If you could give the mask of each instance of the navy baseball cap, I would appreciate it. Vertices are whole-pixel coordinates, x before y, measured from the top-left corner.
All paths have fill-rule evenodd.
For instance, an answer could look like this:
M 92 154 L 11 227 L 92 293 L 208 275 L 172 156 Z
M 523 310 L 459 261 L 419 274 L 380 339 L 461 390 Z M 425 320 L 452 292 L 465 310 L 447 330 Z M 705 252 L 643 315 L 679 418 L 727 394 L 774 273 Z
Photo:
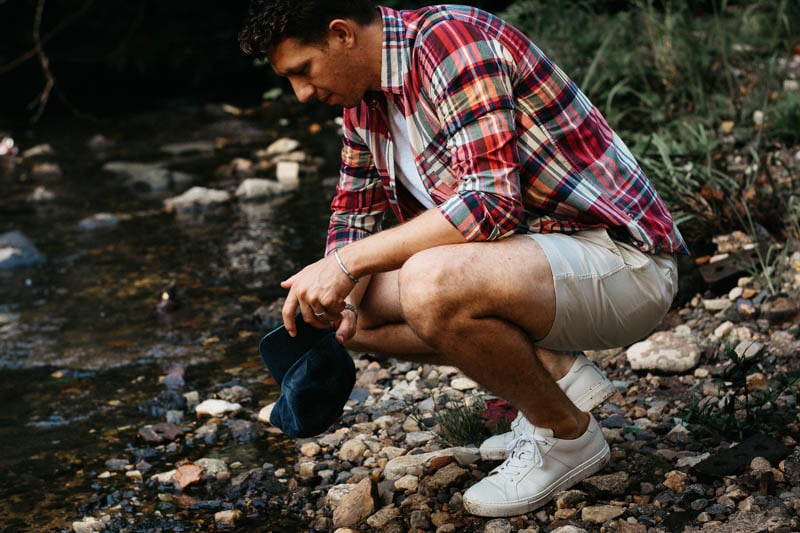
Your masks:
M 270 415 L 270 423 L 279 428 L 290 437 L 311 437 L 323 432 L 340 417 L 354 386 L 356 377 L 355 366 L 351 356 L 335 339 L 335 331 L 331 329 L 319 329 L 307 324 L 299 314 L 296 318 L 297 336 L 291 337 L 282 325 L 264 336 L 258 345 L 264 363 L 281 388 L 281 394 L 276 402 Z

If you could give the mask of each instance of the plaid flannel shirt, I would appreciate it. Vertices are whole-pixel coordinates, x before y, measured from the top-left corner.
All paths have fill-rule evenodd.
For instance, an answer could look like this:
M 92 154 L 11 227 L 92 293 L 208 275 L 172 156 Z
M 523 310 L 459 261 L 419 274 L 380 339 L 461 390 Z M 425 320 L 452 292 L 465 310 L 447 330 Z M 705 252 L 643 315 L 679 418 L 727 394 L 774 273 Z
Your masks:
M 472 7 L 432 6 L 414 11 L 399 11 L 383 7 L 382 91 L 368 94 L 358 106 L 344 110 L 342 162 L 328 233 L 327 252 L 381 230 L 383 217 L 390 208 L 401 223 L 424 211 L 420 203 L 388 172 L 394 158 L 385 99 L 390 97 L 406 117 L 413 155 L 424 184 L 443 215 L 470 241 L 499 239 L 517 233 L 575 232 L 582 229 L 606 227 L 614 238 L 628 242 L 647 252 L 689 252 L 667 209 L 625 144 L 571 79 L 519 30 L 490 14 Z

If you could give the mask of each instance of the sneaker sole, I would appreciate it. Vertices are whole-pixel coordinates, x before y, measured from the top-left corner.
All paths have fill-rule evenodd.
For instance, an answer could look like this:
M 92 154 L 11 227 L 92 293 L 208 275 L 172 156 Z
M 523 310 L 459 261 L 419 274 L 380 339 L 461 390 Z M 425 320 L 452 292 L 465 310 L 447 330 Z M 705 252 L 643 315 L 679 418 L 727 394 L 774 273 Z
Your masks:
M 578 399 L 574 401 L 577 408 L 582 411 L 589 411 L 601 404 L 618 391 L 610 380 L 605 378 L 597 386 L 589 390 Z M 481 449 L 480 453 L 482 460 L 505 460 L 508 456 L 508 450 L 505 448 Z
M 608 463 L 610 456 L 610 449 L 606 443 L 604 448 L 578 468 L 569 472 L 543 492 L 533 497 L 510 502 L 482 503 L 472 502 L 466 499 L 463 501 L 465 509 L 473 515 L 485 517 L 505 517 L 516 516 L 535 511 L 550 501 L 556 493 L 567 489 L 603 469 Z

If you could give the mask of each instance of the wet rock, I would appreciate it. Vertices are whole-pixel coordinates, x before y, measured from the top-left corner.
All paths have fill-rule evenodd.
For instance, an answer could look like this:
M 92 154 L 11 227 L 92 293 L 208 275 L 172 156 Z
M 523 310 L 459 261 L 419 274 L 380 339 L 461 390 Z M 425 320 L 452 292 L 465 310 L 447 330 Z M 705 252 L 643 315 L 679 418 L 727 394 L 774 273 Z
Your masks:
M 365 478 L 358 483 L 341 501 L 334 509 L 333 516 L 333 524 L 335 528 L 350 527 L 355 525 L 369 516 L 374 512 L 375 503 L 372 495 L 373 489 L 372 482 L 369 478 Z
M 81 520 L 72 523 L 72 531 L 75 533 L 96 533 L 104 530 L 105 526 L 102 522 L 93 517 L 86 517 Z
M 55 193 L 43 186 L 37 186 L 33 192 L 27 197 L 27 201 L 33 203 L 44 203 L 53 201 L 56 197 Z
M 164 200 L 164 207 L 167 212 L 176 212 L 179 214 L 187 214 L 198 213 L 214 209 L 230 202 L 232 196 L 228 191 L 211 189 L 205 187 L 195 186 L 178 196 Z
M 243 513 L 239 510 L 227 510 L 216 512 L 214 516 L 214 522 L 217 527 L 222 528 L 232 528 L 242 519 Z
M 188 486 L 197 483 L 203 479 L 204 471 L 203 467 L 195 464 L 185 464 L 177 468 L 173 478 L 177 483 L 181 490 L 183 490 Z
M 235 192 L 235 196 L 241 200 L 250 201 L 257 200 L 261 200 L 289 193 L 296 188 L 277 181 L 259 178 L 248 178 L 241 183 Z
M 139 429 L 139 434 L 146 442 L 156 444 L 158 443 L 174 441 L 184 433 L 181 428 L 174 424 L 166 423 L 159 423 L 161 424 L 147 425 Z
M 7 270 L 38 265 L 45 261 L 44 256 L 30 240 L 22 233 L 16 230 L 0 234 L 0 270 Z
M 215 142 L 210 140 L 203 140 L 197 141 L 172 143 L 161 146 L 160 150 L 172 156 L 177 157 L 192 155 L 213 155 L 217 147 Z
M 217 395 L 220 399 L 230 402 L 248 403 L 252 398 L 252 391 L 240 385 L 235 385 L 218 390 Z
M 677 373 L 688 371 L 698 364 L 700 357 L 700 349 L 696 342 L 689 338 L 676 335 L 671 331 L 656 332 L 646 340 L 632 345 L 626 352 L 627 359 L 632 369 L 637 370 L 655 370 L 664 372 Z
M 239 419 L 234 419 L 226 422 L 226 425 L 231 433 L 233 439 L 236 444 L 247 444 L 259 438 L 263 432 L 262 428 L 255 422 Z
M 143 192 L 162 192 L 182 189 L 194 181 L 194 177 L 186 173 L 182 172 L 169 170 L 165 164 L 157 163 L 113 162 L 108 162 L 102 167 L 103 171 L 110 173 L 124 180 L 126 184 L 135 190 Z
M 169 388 L 176 389 L 182 388 L 185 384 L 185 369 L 182 367 L 172 367 L 168 372 L 166 376 L 163 377 L 162 382 L 163 385 Z
M 238 403 L 234 403 L 223 400 L 215 399 L 208 399 L 197 405 L 195 409 L 197 416 L 207 416 L 216 417 L 221 416 L 227 413 L 231 413 L 239 411 L 242 406 Z
M 228 466 L 222 459 L 214 459 L 206 457 L 193 462 L 202 469 L 208 477 L 216 477 L 220 474 L 229 473 Z
M 92 231 L 111 228 L 118 226 L 120 221 L 118 217 L 111 213 L 99 213 L 83 219 L 78 224 L 78 229 L 82 231 Z
M 266 150 L 257 154 L 257 157 L 264 158 L 269 158 L 290 153 L 295 151 L 300 148 L 300 142 L 294 139 L 288 138 L 280 138 L 269 145 Z

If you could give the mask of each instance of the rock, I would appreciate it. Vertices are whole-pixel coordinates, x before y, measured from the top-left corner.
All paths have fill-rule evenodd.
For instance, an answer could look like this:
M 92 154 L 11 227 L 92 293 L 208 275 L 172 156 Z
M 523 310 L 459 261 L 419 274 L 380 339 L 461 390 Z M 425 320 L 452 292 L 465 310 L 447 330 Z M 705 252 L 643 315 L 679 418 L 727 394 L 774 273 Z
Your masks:
M 289 190 L 293 190 L 299 187 L 300 164 L 295 161 L 278 161 L 276 168 L 276 176 L 278 183 Z
M 402 517 L 400 510 L 393 505 L 390 505 L 379 510 L 375 513 L 367 518 L 367 524 L 371 527 L 379 530 L 397 518 Z
M 215 151 L 217 147 L 215 142 L 210 140 L 202 140 L 198 141 L 194 141 L 164 144 L 160 150 L 163 152 L 173 156 L 200 155 L 212 155 Z
M 474 389 L 480 386 L 473 380 L 465 377 L 460 377 L 452 380 L 451 387 L 457 390 L 461 391 L 465 391 Z
M 351 439 L 342 445 L 339 451 L 338 456 L 342 461 L 346 461 L 355 464 L 360 464 L 363 455 L 367 448 L 366 444 L 360 439 Z
M 235 526 L 237 522 L 241 519 L 243 515 L 242 511 L 238 510 L 228 510 L 216 512 L 214 515 L 214 521 L 216 526 L 220 528 L 230 528 Z
M 451 463 L 446 466 L 438 470 L 432 475 L 424 479 L 422 484 L 428 492 L 444 491 L 454 486 L 460 488 L 470 477 L 469 472 L 459 466 L 455 463 Z
M 432 432 L 424 431 L 413 431 L 406 434 L 406 437 L 405 441 L 408 446 L 412 448 L 416 447 L 421 446 L 432 440 L 436 438 L 436 434 Z
M 45 261 L 44 256 L 28 238 L 18 230 L 13 230 L 0 235 L 0 270 L 8 270 L 39 265 Z
M 119 218 L 115 215 L 111 213 L 99 213 L 83 219 L 82 219 L 77 226 L 80 231 L 91 231 L 116 227 L 119 223 Z
M 167 212 L 176 212 L 183 214 L 193 213 L 211 209 L 221 206 L 231 200 L 231 195 L 226 191 L 210 189 L 203 187 L 195 186 L 178 196 L 164 200 L 164 207 Z
M 202 468 L 207 477 L 217 477 L 221 473 L 225 473 L 229 472 L 227 464 L 222 459 L 206 458 L 202 458 L 194 462 L 194 464 Z
M 665 478 L 663 483 L 666 488 L 676 493 L 681 494 L 686 491 L 686 486 L 689 481 L 689 476 L 685 472 L 674 470 L 665 474 Z
M 594 476 L 588 478 L 583 481 L 584 485 L 591 488 L 596 491 L 613 495 L 623 495 L 628 493 L 629 476 L 627 472 L 622 471 L 614 473 Z
M 350 527 L 355 525 L 369 516 L 374 512 L 375 503 L 372 494 L 373 490 L 372 481 L 368 478 L 364 478 L 343 498 L 339 504 L 333 511 L 333 524 L 334 528 Z
M 146 442 L 155 444 L 165 442 L 170 442 L 175 440 L 183 434 L 183 432 L 180 427 L 174 424 L 166 423 L 158 423 L 160 424 L 146 425 L 139 429 L 139 434 Z
M 27 197 L 27 201 L 33 203 L 43 203 L 52 201 L 56 198 L 55 194 L 43 186 L 37 186 L 35 190 Z
M 626 508 L 613 505 L 599 505 L 597 506 L 590 506 L 584 507 L 581 511 L 581 520 L 595 524 L 602 524 L 618 517 L 626 511 Z
M 771 323 L 778 323 L 788 320 L 797 315 L 799 311 L 797 302 L 794 299 L 783 296 L 779 296 L 762 304 L 760 309 L 762 318 L 768 319 Z
M 617 533 L 647 533 L 647 526 L 643 524 L 630 522 L 620 519 L 617 523 Z
M 95 533 L 103 531 L 105 529 L 105 525 L 100 521 L 93 517 L 85 517 L 80 521 L 72 522 L 72 529 L 74 533 Z
M 481 458 L 477 448 L 469 448 L 457 447 L 420 454 L 399 456 L 389 461 L 384 468 L 384 477 L 389 480 L 396 480 L 403 476 L 408 474 L 415 475 L 417 471 L 424 467 L 424 465 L 433 459 L 439 457 L 450 456 L 456 459 L 459 464 L 464 465 L 475 463 Z
M 103 171 L 110 173 L 124 180 L 126 184 L 135 190 L 146 192 L 162 192 L 181 189 L 193 182 L 195 178 L 187 173 L 169 170 L 164 164 L 156 163 L 109 162 L 102 167 Z
M 300 142 L 294 139 L 288 138 L 280 138 L 269 145 L 263 153 L 256 154 L 258 157 L 267 158 L 292 152 L 300 148 Z
M 241 409 L 241 405 L 238 403 L 234 403 L 218 399 L 210 399 L 204 401 L 198 405 L 197 405 L 195 409 L 197 416 L 208 416 L 215 417 L 223 415 L 230 412 L 236 412 Z
M 751 359 L 759 355 L 764 349 L 764 345 L 760 342 L 748 340 L 744 340 L 737 344 L 734 350 L 739 357 L 745 359 Z
M 280 182 L 272 180 L 260 178 L 248 178 L 241 183 L 235 192 L 235 196 L 242 200 L 260 200 L 277 196 L 291 192 L 295 187 L 290 187 Z
M 699 346 L 692 340 L 684 337 L 680 337 L 669 331 L 656 332 L 646 340 L 633 345 L 627 350 L 626 355 L 632 370 L 655 370 L 664 372 L 677 373 L 686 372 L 698 364 L 701 355 Z
M 414 475 L 405 475 L 399 479 L 394 482 L 395 489 L 399 490 L 403 490 L 407 492 L 416 492 L 419 486 L 419 478 Z
M 511 523 L 506 519 L 494 519 L 487 522 L 484 527 L 484 533 L 511 533 L 513 529 Z
M 174 477 L 174 479 L 178 484 L 181 490 L 192 484 L 199 482 L 203 478 L 204 470 L 201 466 L 194 464 L 186 464 L 177 468 Z
M 315 442 L 308 442 L 302 444 L 300 448 L 300 452 L 302 456 L 309 457 L 313 457 L 319 454 L 322 449 L 320 445 Z

